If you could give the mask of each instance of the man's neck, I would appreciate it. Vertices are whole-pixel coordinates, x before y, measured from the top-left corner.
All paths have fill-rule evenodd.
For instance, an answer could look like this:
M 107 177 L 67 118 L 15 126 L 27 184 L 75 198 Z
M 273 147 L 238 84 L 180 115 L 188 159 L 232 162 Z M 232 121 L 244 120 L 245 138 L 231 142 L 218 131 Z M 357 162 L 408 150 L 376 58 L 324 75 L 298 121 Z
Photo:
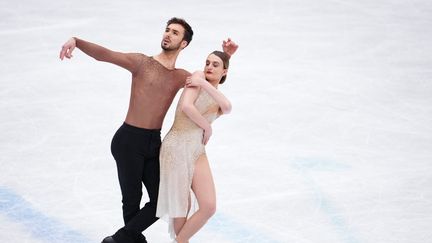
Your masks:
M 162 51 L 161 53 L 153 57 L 156 60 L 168 69 L 175 69 L 175 66 L 176 60 L 179 54 L 179 51 Z

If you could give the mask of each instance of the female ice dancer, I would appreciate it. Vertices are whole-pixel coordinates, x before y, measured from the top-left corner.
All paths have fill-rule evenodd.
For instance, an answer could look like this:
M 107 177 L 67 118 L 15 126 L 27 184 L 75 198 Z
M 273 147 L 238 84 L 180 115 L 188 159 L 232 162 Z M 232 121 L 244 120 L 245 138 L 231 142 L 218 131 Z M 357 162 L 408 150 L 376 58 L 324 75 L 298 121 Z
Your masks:
M 162 142 L 160 154 L 160 182 L 156 216 L 162 218 L 168 216 L 171 225 L 170 229 L 174 242 L 185 243 L 196 233 L 200 230 L 210 217 L 215 213 L 216 205 L 216 198 L 215 187 L 205 150 L 205 146 L 212 134 L 211 124 L 218 116 L 231 112 L 231 105 L 228 99 L 217 89 L 218 85 L 225 82 L 228 69 L 230 56 L 223 52 L 214 51 L 207 57 L 204 71 L 194 72 L 192 76 L 187 79 L 185 87 L 177 105 L 174 123 Z M 191 205 L 194 201 L 193 194 L 198 202 L 198 210 L 191 209 Z

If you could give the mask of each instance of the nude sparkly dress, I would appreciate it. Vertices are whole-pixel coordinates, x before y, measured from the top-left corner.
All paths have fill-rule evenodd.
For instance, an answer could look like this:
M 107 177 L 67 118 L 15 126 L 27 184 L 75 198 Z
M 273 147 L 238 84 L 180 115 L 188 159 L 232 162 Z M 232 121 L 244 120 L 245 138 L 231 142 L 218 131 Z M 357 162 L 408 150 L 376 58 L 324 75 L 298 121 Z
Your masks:
M 203 136 L 203 129 L 197 125 L 185 114 L 181 110 L 180 106 L 182 99 L 181 96 L 176 109 L 174 123 L 170 130 L 164 138 L 161 146 L 160 155 L 160 181 L 156 217 L 170 219 L 177 217 L 188 217 L 188 200 L 192 193 L 191 187 L 195 163 L 199 156 L 205 153 L 205 148 L 202 142 Z M 215 101 L 205 90 L 201 89 L 194 104 L 198 111 L 211 123 L 218 117 L 219 106 Z M 194 208 L 189 213 L 190 216 L 193 212 Z

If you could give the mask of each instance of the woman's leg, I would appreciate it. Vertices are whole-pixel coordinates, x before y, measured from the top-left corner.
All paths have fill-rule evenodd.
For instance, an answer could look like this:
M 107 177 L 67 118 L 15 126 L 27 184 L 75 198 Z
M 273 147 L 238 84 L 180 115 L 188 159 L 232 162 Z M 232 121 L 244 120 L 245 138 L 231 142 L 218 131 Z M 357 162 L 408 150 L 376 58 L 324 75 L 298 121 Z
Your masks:
M 175 234 L 178 235 L 180 231 L 186 222 L 187 218 L 188 217 L 181 217 L 177 218 L 173 218 L 173 222 L 174 230 Z M 191 208 L 191 198 L 189 195 L 188 202 L 188 211 L 187 213 L 188 215 Z
M 174 230 L 176 235 L 178 235 L 186 222 L 186 217 L 182 217 L 184 218 L 174 218 L 173 220 Z
M 210 168 L 209 163 L 205 154 L 200 156 L 196 162 L 194 172 L 192 183 L 192 189 L 194 192 L 197 199 L 199 208 L 186 222 L 183 226 L 178 234 L 176 239 L 178 243 L 183 243 L 188 241 L 207 221 L 215 212 L 216 208 L 216 196 L 214 183 Z

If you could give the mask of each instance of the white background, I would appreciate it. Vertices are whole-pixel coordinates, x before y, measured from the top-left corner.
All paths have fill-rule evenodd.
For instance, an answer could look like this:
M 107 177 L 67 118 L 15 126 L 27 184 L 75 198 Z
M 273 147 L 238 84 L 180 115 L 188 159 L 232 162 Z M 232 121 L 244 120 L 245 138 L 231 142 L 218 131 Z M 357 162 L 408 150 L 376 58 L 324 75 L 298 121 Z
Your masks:
M 111 138 L 124 119 L 129 101 L 130 73 L 112 64 L 97 62 L 76 49 L 72 60 L 59 61 L 60 46 L 73 35 L 117 51 L 158 54 L 166 21 L 173 16 L 184 17 L 196 31 L 193 40 L 178 58 L 177 66 L 192 71 L 203 68 L 206 55 L 219 47 L 224 38 L 230 37 L 241 46 L 232 60 L 227 82 L 219 87 L 233 102 L 233 113 L 214 122 L 214 134 L 207 148 L 217 187 L 218 212 L 190 242 L 266 242 L 327 243 L 428 242 L 432 237 L 432 50 L 432 2 L 424 0 L 349 0 L 197 1 L 65 1 L 18 1 L 2 0 L 0 7 L 0 242 L 99 242 L 122 226 L 121 199 L 115 164 L 110 152 Z M 166 223 L 160 220 L 144 232 L 149 242 L 170 242 Z M 163 129 L 163 136 L 172 124 L 175 100 L 166 118 Z

